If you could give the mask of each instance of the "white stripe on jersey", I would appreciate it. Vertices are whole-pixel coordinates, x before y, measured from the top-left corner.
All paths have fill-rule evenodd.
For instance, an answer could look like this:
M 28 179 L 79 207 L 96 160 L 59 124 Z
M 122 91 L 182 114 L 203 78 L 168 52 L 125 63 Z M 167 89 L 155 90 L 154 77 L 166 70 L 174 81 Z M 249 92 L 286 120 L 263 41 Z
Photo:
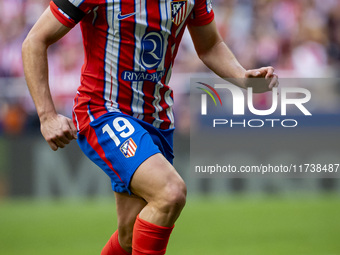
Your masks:
M 76 114 L 75 109 L 78 103 L 77 101 L 76 103 L 76 98 L 78 101 L 78 95 L 80 94 L 78 90 L 77 93 L 77 95 L 75 99 L 74 98 L 73 110 L 72 110 L 75 117 L 75 119 L 77 127 L 78 132 L 80 129 L 77 115 Z
M 169 84 L 172 73 L 172 70 L 173 64 L 171 64 L 171 67 L 167 75 L 166 80 L 166 84 Z M 174 44 L 171 49 L 172 55 L 173 55 L 176 48 L 176 44 Z
M 136 21 L 135 30 L 135 42 L 136 46 L 135 48 L 134 71 L 144 71 L 140 65 L 141 61 L 140 57 L 142 45 L 141 39 L 145 33 L 147 25 L 147 21 L 146 8 L 145 1 L 135 0 L 135 6 L 137 14 L 135 17 Z M 140 119 L 143 119 L 144 93 L 143 95 L 143 81 L 132 82 L 132 103 L 131 107 L 134 114 L 133 116 Z M 138 90 L 142 93 L 137 93 Z
M 173 55 L 176 48 L 176 44 L 174 44 L 171 49 L 172 51 L 172 55 Z
M 167 74 L 166 81 L 165 79 L 166 84 L 169 84 L 172 73 L 172 65 L 171 63 L 169 70 Z
M 106 102 L 105 105 L 108 111 L 117 111 L 118 107 L 117 98 L 119 83 L 117 78 L 118 76 L 118 59 L 120 36 L 119 31 L 119 27 L 120 23 L 115 17 L 119 12 L 119 10 L 115 9 L 114 10 L 115 6 L 120 6 L 118 0 L 115 4 L 113 0 L 108 0 L 106 9 L 107 17 L 107 22 L 109 27 L 108 31 L 107 40 L 105 59 L 105 79 L 104 98 Z
M 166 109 L 166 113 L 171 122 L 171 124 L 169 128 L 174 128 L 174 121 L 173 108 L 172 110 L 174 102 L 172 98 L 171 99 L 171 94 L 172 90 L 168 90 L 165 94 L 164 96 L 165 98 L 166 103 L 170 106 L 168 107 L 170 108 Z
M 94 121 L 94 116 L 91 114 L 90 109 L 90 105 L 91 99 L 88 103 L 88 108 L 87 113 L 89 117 L 91 122 Z
M 153 115 L 152 115 L 155 119 L 153 123 L 153 126 L 157 128 L 160 128 L 160 126 L 164 121 L 159 118 L 159 114 L 157 114 L 163 110 L 159 103 L 160 103 L 161 99 L 162 99 L 160 93 L 160 89 L 164 87 L 162 83 L 161 85 L 161 82 L 158 82 L 155 87 L 154 94 L 155 99 L 154 100 L 152 104 L 155 107 L 156 111 Z

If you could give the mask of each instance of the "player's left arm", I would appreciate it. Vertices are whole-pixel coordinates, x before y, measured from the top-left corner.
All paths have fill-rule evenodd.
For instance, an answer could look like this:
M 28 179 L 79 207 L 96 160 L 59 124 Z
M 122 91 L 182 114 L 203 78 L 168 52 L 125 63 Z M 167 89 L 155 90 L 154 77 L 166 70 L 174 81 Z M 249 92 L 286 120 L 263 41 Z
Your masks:
M 189 25 L 188 28 L 190 33 L 197 53 L 199 57 L 204 63 L 208 67 L 219 76 L 226 79 L 230 79 L 236 81 L 237 85 L 243 88 L 246 88 L 250 86 L 254 86 L 254 93 L 260 93 L 273 90 L 271 89 L 278 85 L 278 77 L 275 73 L 273 67 L 269 66 L 251 70 L 245 70 L 225 43 L 217 30 L 216 22 L 213 20 L 212 22 L 206 25 L 200 26 Z M 264 78 L 262 82 L 252 83 L 250 78 Z

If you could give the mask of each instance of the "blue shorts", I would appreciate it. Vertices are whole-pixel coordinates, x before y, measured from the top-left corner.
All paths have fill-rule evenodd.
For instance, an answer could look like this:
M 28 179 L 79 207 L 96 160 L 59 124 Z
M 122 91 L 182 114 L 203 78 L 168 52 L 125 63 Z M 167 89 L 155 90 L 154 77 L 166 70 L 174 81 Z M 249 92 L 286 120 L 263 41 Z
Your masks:
M 150 124 L 135 118 L 131 116 L 120 113 L 107 113 L 91 122 L 89 126 L 80 132 L 79 131 L 77 141 L 83 152 L 111 178 L 112 188 L 115 192 L 121 193 L 126 192 L 131 193 L 129 186 L 133 175 L 139 166 L 147 159 L 155 154 L 160 153 L 172 164 L 173 160 L 173 133 L 174 129 L 162 130 L 156 128 Z

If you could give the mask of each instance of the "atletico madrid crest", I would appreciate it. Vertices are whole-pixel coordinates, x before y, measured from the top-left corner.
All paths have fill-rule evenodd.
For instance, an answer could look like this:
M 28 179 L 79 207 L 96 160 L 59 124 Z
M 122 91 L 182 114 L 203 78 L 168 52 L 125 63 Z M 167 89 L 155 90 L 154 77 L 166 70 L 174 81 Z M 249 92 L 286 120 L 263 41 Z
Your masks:
M 172 18 L 172 22 L 173 22 L 178 26 L 186 17 L 188 13 L 188 5 L 187 0 L 173 0 L 171 3 Z
M 126 158 L 129 158 L 134 156 L 137 149 L 137 145 L 135 143 L 132 138 L 131 138 L 124 142 L 120 148 L 121 151 Z

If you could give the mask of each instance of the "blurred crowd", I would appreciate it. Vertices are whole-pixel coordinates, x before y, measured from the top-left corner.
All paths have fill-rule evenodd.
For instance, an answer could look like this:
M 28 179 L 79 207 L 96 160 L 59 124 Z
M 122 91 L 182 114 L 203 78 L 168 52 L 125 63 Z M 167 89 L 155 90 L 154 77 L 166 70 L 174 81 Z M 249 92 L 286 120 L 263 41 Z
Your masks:
M 324 77 L 335 76 L 340 67 L 340 0 L 225 0 L 214 0 L 216 19 L 220 32 L 224 39 L 242 64 L 247 68 L 251 68 L 269 65 L 273 66 L 286 76 L 293 77 Z M 183 40 L 187 49 L 187 54 L 194 54 L 188 40 Z M 179 62 L 185 62 L 191 59 L 185 53 L 179 57 Z M 182 66 L 193 67 L 189 63 Z M 188 71 L 182 68 L 180 70 Z
M 213 5 L 219 30 L 224 39 L 244 67 L 249 68 L 271 65 L 277 69 L 281 77 L 338 77 L 340 69 L 340 0 L 214 0 Z M 11 133 L 20 133 L 25 127 L 27 117 L 22 117 L 25 112 L 29 116 L 34 110 L 32 103 L 27 96 L 27 90 L 24 82 L 13 85 L 13 82 L 7 82 L 8 78 L 23 77 L 23 71 L 21 57 L 21 45 L 26 35 L 39 16 L 49 4 L 49 0 L 0 0 L 0 7 L 1 12 L 0 19 L 0 130 Z M 80 69 L 83 61 L 82 42 L 79 25 L 65 37 L 49 49 L 49 62 L 52 91 L 56 97 L 56 103 L 61 112 L 69 111 L 74 92 L 79 83 Z M 179 52 L 174 70 L 175 74 L 180 72 L 189 73 L 208 71 L 197 58 L 191 40 L 186 32 Z M 11 91 L 10 86 L 15 86 L 16 90 L 20 96 L 16 97 L 6 91 Z

